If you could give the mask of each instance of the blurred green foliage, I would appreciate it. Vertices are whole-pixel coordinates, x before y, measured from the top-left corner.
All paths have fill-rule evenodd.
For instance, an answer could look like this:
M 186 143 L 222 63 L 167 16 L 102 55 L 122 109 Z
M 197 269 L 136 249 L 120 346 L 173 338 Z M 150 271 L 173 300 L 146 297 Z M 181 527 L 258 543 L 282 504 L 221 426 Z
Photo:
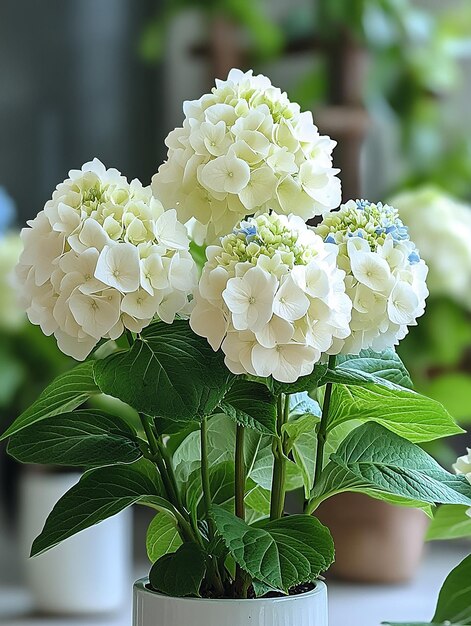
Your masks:
M 263 3 L 259 0 L 164 0 L 153 18 L 146 27 L 142 35 L 139 48 L 142 58 L 148 61 L 155 61 L 161 58 L 163 54 L 168 35 L 168 30 L 172 22 L 181 12 L 193 9 L 201 12 L 211 25 L 213 19 L 222 16 L 226 18 L 243 29 L 250 37 L 251 50 L 253 58 L 258 61 L 269 59 L 279 54 L 283 46 L 283 36 L 280 29 L 264 10 Z

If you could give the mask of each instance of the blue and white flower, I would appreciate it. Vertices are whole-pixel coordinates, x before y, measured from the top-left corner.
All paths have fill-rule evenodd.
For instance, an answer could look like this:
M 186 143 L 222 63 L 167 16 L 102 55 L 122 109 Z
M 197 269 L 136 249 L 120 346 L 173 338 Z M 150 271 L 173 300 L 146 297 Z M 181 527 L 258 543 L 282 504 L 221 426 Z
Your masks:
M 336 341 L 329 351 L 333 354 L 338 352 L 355 354 L 365 347 L 380 351 L 397 344 L 408 333 L 408 326 L 415 325 L 417 317 L 423 314 L 428 290 L 425 282 L 428 270 L 414 243 L 410 240 L 407 229 L 399 218 L 397 210 L 388 205 L 370 203 L 364 199 L 343 204 L 339 211 L 328 215 L 315 230 L 327 243 L 335 243 L 339 248 L 338 264 L 346 273 L 346 290 L 353 304 L 349 338 Z
M 263 214 L 239 223 L 232 233 L 222 238 L 219 245 L 207 247 L 207 257 L 190 320 L 191 328 L 199 335 L 205 337 L 215 351 L 222 347 L 227 367 L 235 374 L 245 373 L 265 377 L 271 376 L 280 382 L 294 382 L 299 376 L 311 373 L 314 365 L 337 340 L 344 340 L 350 333 L 349 324 L 352 304 L 345 292 L 344 272 L 336 267 L 338 247 L 325 243 L 299 217 L 270 214 Z

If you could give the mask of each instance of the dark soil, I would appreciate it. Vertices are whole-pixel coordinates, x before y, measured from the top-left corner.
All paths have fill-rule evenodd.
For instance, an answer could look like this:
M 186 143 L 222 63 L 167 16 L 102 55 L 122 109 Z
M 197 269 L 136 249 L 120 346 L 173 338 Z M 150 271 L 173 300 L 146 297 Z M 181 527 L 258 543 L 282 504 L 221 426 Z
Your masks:
M 295 596 L 310 592 L 315 588 L 315 583 L 304 583 L 291 588 L 289 591 L 289 596 Z M 287 597 L 283 594 L 278 592 L 270 592 L 262 597 L 263 599 L 280 598 Z M 256 599 L 255 593 L 253 587 L 251 586 L 248 591 L 247 598 L 250 599 Z M 201 594 L 203 598 L 208 599 L 214 598 L 216 597 L 205 593 L 204 590 L 201 590 Z M 146 584 L 146 588 L 151 591 L 154 591 L 150 585 L 151 584 Z

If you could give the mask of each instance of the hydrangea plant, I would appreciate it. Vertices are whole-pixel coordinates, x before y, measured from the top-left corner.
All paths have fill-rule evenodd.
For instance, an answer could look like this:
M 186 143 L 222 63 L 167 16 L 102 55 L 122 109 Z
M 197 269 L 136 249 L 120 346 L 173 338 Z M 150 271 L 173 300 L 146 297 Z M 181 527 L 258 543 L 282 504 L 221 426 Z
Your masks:
M 407 371 L 391 347 L 424 307 L 426 268 L 392 208 L 367 202 L 349 203 L 314 231 L 290 211 L 306 193 L 304 219 L 319 212 L 319 201 L 303 189 L 303 169 L 311 171 L 323 145 L 312 122 L 264 79 L 235 72 L 212 93 L 185 107 L 190 118 L 168 143 L 181 145 L 174 167 L 189 180 L 172 179 L 178 216 L 185 222 L 190 216 L 188 190 L 205 182 L 210 192 L 198 206 L 207 208 L 205 221 L 223 236 L 209 249 L 199 284 L 190 285 L 193 268 L 187 255 L 187 240 L 173 209 L 152 200 L 147 189 L 94 162 L 71 174 L 24 236 L 25 248 L 19 270 L 30 319 L 83 345 L 82 358 L 96 345 L 107 344 L 72 370 L 56 379 L 4 434 L 10 454 L 22 462 L 86 467 L 83 478 L 56 504 L 31 552 L 39 555 L 64 540 L 136 503 L 156 512 L 147 535 L 151 590 L 170 595 L 236 598 L 293 593 L 314 583 L 335 559 L 331 532 L 314 516 L 319 503 L 336 494 L 352 490 L 398 504 L 423 508 L 429 515 L 438 503 L 471 507 L 471 486 L 465 477 L 447 472 L 416 444 L 462 432 L 441 404 L 415 393 Z M 238 209 L 246 196 L 232 187 L 212 193 L 221 181 L 216 159 L 243 160 L 229 147 L 238 129 L 254 162 L 238 164 L 246 182 L 275 155 L 292 171 L 284 208 L 272 195 Z M 129 405 L 135 412 L 135 421 L 90 408 L 88 399 L 104 393 Z M 286 492 L 300 488 L 304 491 L 305 511 L 285 516 Z M 153 298 L 159 294 L 144 316 L 137 315 L 139 293 Z M 112 319 L 97 312 L 108 297 L 118 302 Z M 161 312 L 162 291 L 178 301 L 169 315 Z M 330 161 L 320 158 L 323 170 L 319 185 L 331 176 Z M 386 350 L 373 352 L 371 339 L 383 335 Z M 283 137 L 286 144 L 273 146 L 264 132 L 270 126 L 269 137 Z M 361 329 L 353 326 L 354 310 L 361 314 Z M 359 329 L 366 343 L 348 340 Z M 84 255 L 93 258 L 83 273 Z M 98 306 L 84 309 L 95 298 Z M 132 296 L 132 309 L 123 303 Z

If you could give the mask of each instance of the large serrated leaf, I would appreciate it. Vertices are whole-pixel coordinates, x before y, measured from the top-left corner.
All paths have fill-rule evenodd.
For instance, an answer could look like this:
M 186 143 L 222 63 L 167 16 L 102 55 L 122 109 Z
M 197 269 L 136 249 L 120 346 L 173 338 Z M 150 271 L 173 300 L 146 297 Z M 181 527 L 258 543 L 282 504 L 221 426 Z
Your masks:
M 185 543 L 179 547 L 175 553 L 166 555 L 160 558 L 154 565 L 151 570 L 149 578 L 151 586 L 154 590 L 173 597 L 178 597 L 199 596 L 200 587 L 206 572 L 206 564 L 205 557 L 200 547 L 194 543 Z
M 159 476 L 153 464 L 142 459 L 132 465 L 119 465 L 90 470 L 84 474 L 80 481 L 61 498 L 47 519 L 43 531 L 34 542 L 31 555 L 35 556 L 45 552 L 59 543 L 83 530 L 101 522 L 134 504 L 141 503 L 157 509 L 172 511 L 174 507 L 161 496 Z
M 390 389 L 376 384 L 366 383 L 362 386 L 337 384 L 333 389 L 329 413 L 329 430 L 349 420 L 373 420 L 399 435 L 415 443 L 431 441 L 442 437 L 454 435 L 464 432 L 455 422 L 443 406 L 436 401 L 406 389 Z
M 187 422 L 198 417 L 211 414 L 222 399 L 233 377 L 224 365 L 222 353 L 213 351 L 206 340 L 194 334 L 186 321 L 178 320 L 171 325 L 160 322 L 156 322 L 147 327 L 137 339 L 130 350 L 114 354 L 96 363 L 95 370 L 96 381 L 102 392 L 118 398 L 140 412 L 174 421 Z
M 313 516 L 295 515 L 273 521 L 259 523 L 255 526 L 251 526 L 220 507 L 213 507 L 213 517 L 218 531 L 236 563 L 254 579 L 272 588 L 286 591 L 298 584 L 315 581 L 320 573 L 328 569 L 334 558 L 333 540 L 328 530 Z
M 59 376 L 41 393 L 39 397 L 27 410 L 23 412 L 3 434 L 0 438 L 1 441 L 43 420 L 56 415 L 73 410 L 81 405 L 93 395 L 101 393 L 94 380 L 94 361 L 88 361 L 77 366 L 73 369 Z
M 336 367 L 326 373 L 325 378 L 328 382 L 348 384 L 362 384 L 365 382 L 369 382 L 392 387 L 399 386 L 412 389 L 413 383 L 407 370 L 399 357 L 393 349 L 388 349 L 381 353 L 376 353 L 370 349 L 366 349 L 361 351 L 359 355 L 340 355 L 336 357 Z
M 266 434 L 276 434 L 276 398 L 263 384 L 251 381 L 241 379 L 237 379 L 226 394 L 220 405 L 220 409 L 229 417 L 238 423 L 246 427 L 260 432 Z
M 320 483 L 316 485 L 313 493 L 314 499 L 323 499 L 328 495 L 345 491 L 376 491 L 431 504 L 461 504 L 471 506 L 471 487 L 464 477 L 452 474 L 443 469 L 437 462 L 418 446 L 400 437 L 377 423 L 371 422 L 358 427 L 345 438 L 322 473 Z
M 8 447 L 9 454 L 22 463 L 47 464 L 81 467 L 103 466 L 121 463 L 131 463 L 139 459 L 142 455 L 135 433 L 124 420 L 98 410 L 80 410 L 48 418 L 47 422 L 40 422 L 33 428 L 24 429 L 11 437 Z

